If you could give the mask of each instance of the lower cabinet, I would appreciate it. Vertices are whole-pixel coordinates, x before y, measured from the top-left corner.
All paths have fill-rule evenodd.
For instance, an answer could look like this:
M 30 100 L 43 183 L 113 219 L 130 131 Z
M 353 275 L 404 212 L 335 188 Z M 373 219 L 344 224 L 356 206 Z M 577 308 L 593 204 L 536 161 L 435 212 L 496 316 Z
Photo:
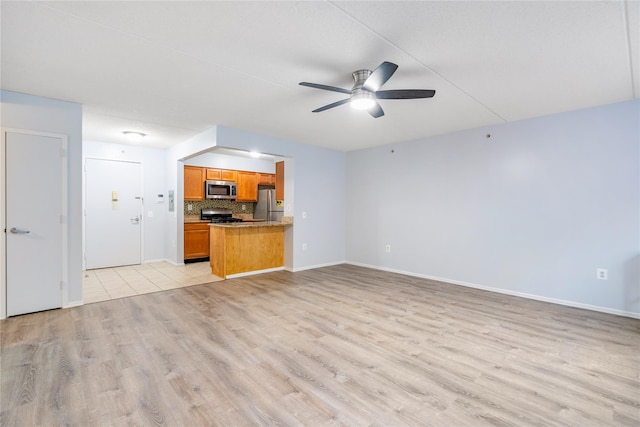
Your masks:
M 192 259 L 205 258 L 209 257 L 209 222 L 204 223 L 184 223 L 184 260 Z

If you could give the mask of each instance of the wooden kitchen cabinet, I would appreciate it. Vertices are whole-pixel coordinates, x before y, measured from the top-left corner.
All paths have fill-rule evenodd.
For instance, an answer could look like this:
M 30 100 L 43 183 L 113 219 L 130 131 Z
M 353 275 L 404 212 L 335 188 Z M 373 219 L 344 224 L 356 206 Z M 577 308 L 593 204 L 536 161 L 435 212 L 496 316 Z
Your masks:
M 184 223 L 184 260 L 190 259 L 205 258 L 209 257 L 209 237 L 210 233 L 209 228 L 209 222 L 204 223 Z
M 205 170 L 204 168 L 189 166 L 184 166 L 184 200 L 204 200 L 204 192 Z
M 258 173 L 254 172 L 238 171 L 237 188 L 237 196 L 236 201 L 241 202 L 256 202 L 258 193 Z
M 259 173 L 258 174 L 258 184 L 261 185 L 275 185 L 276 181 L 276 179 L 275 174 Z
M 285 165 L 284 161 L 276 162 L 275 187 L 275 194 L 276 200 L 284 200 L 284 165 Z
M 237 182 L 237 170 L 230 170 L 216 169 L 206 168 L 206 180 L 215 180 L 228 181 Z

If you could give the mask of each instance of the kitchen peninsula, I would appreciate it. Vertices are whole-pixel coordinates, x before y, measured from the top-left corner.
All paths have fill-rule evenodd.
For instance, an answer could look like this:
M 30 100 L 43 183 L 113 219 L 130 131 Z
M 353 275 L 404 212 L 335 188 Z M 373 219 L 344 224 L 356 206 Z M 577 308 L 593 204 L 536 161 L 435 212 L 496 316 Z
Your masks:
M 261 221 L 263 222 L 253 222 L 218 224 L 209 224 L 210 234 L 210 262 L 212 274 L 225 279 L 229 275 L 280 268 L 284 266 L 284 224 L 277 222 Z

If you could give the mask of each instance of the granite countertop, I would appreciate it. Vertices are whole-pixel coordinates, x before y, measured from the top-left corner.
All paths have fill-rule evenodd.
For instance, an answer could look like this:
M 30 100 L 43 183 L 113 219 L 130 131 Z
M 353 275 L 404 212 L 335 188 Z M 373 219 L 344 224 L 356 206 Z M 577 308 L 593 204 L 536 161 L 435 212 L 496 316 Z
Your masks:
M 211 223 L 207 220 L 202 220 L 199 215 L 184 215 L 184 223 L 208 223 L 213 226 L 226 227 L 248 227 L 271 226 L 288 226 L 293 224 L 293 218 L 287 216 L 283 217 L 282 222 L 278 221 L 268 221 L 261 219 L 257 219 L 249 218 L 248 216 L 234 215 L 234 218 L 238 218 L 243 219 L 243 222 L 225 223 Z
M 186 214 L 185 213 L 183 223 L 208 223 L 211 221 L 201 219 L 199 214 Z M 234 214 L 232 217 L 240 219 L 247 222 L 251 222 L 266 221 L 261 219 L 253 219 L 252 215 L 238 214 L 239 215 Z
M 246 222 L 224 223 L 211 223 L 210 227 L 238 228 L 259 227 L 269 227 L 290 225 L 292 224 L 287 224 L 277 221 L 261 221 L 259 222 Z

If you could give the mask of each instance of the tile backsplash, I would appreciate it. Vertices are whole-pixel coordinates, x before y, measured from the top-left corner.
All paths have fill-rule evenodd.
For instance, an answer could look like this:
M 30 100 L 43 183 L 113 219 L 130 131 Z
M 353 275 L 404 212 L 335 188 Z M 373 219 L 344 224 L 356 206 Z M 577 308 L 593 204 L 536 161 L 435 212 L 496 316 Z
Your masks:
M 195 215 L 200 216 L 201 210 L 205 208 L 220 208 L 231 209 L 234 214 L 248 214 L 253 215 L 255 203 L 249 202 L 237 202 L 230 200 L 221 200 L 209 199 L 202 201 L 184 201 L 184 215 Z M 188 209 L 189 203 L 193 209 L 190 212 Z M 241 210 L 243 205 L 245 206 L 245 210 Z

